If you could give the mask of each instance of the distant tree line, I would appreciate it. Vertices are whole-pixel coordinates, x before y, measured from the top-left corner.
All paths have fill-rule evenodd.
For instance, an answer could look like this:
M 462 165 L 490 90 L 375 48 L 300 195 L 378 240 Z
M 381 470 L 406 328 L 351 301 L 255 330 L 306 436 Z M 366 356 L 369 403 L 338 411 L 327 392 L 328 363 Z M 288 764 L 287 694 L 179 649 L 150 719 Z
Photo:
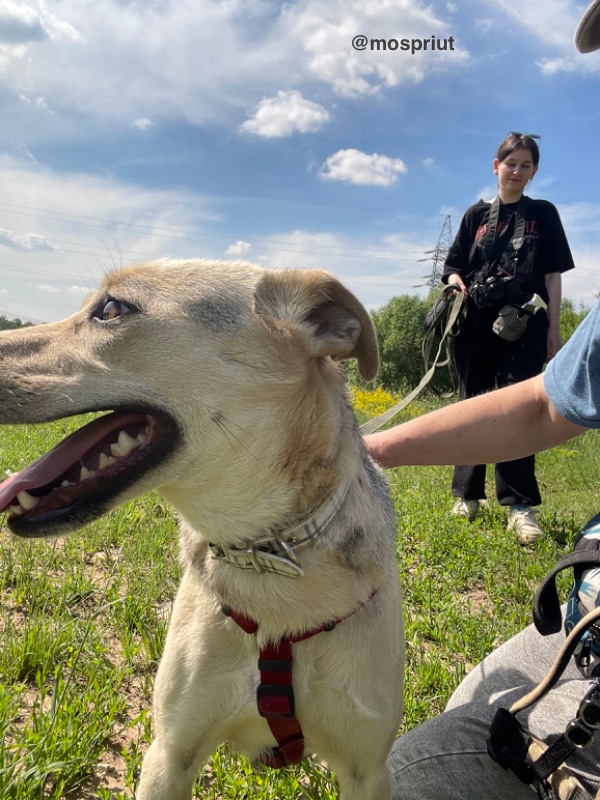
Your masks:
M 426 299 L 415 295 L 403 295 L 394 297 L 384 306 L 371 314 L 378 336 L 381 364 L 377 380 L 369 386 L 379 386 L 389 391 L 403 393 L 418 385 L 424 373 L 421 346 L 424 334 L 424 321 L 426 313 L 438 297 L 440 289 L 433 289 Z M 563 343 L 567 341 L 576 328 L 587 314 L 587 309 L 581 307 L 577 309 L 571 300 L 564 298 L 561 307 L 561 319 L 560 324 Z M 359 377 L 355 362 L 345 362 L 347 374 L 350 382 L 359 385 L 366 385 Z M 436 375 L 436 384 L 444 385 L 443 373 L 440 381 Z
M 27 322 L 23 323 L 20 319 L 9 319 L 3 315 L 0 315 L 0 330 L 14 329 L 19 328 L 32 326 L 32 322 Z

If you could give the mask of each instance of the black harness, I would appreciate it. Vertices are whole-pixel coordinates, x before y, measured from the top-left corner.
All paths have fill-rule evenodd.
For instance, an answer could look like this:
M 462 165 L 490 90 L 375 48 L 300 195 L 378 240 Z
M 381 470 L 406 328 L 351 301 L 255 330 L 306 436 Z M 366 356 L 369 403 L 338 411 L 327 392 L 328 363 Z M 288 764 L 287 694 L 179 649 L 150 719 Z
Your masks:
M 466 276 L 466 281 L 469 288 L 469 296 L 479 310 L 498 309 L 508 303 L 519 301 L 520 306 L 525 298 L 524 290 L 516 275 L 520 250 L 525 240 L 527 198 L 523 195 L 518 202 L 516 209 L 505 231 L 499 237 L 497 233 L 500 211 L 500 201 L 497 196 L 492 202 L 483 241 L 484 257 L 483 265 Z M 512 241 L 514 253 L 511 266 L 499 268 L 499 258 Z
M 514 226 L 514 233 L 512 237 L 512 241 L 515 252 L 515 262 L 513 274 L 516 270 L 519 251 L 524 242 L 526 221 L 527 198 L 523 195 L 518 201 L 515 213 L 505 233 L 497 239 L 497 228 L 499 220 L 500 202 L 498 196 L 492 201 L 484 241 L 484 250 L 487 264 L 491 265 L 495 263 L 499 257 L 503 253 L 511 239 L 510 228 Z

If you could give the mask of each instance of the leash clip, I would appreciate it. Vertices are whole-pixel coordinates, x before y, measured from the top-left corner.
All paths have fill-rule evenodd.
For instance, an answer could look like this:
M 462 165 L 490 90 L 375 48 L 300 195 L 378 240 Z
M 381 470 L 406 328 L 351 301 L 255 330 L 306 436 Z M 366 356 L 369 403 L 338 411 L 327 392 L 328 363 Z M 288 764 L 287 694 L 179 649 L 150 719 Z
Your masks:
M 301 569 L 301 565 L 299 560 L 291 545 L 278 533 L 274 533 L 274 537 L 279 547 L 284 554 L 286 560 L 290 561 L 296 566 Z

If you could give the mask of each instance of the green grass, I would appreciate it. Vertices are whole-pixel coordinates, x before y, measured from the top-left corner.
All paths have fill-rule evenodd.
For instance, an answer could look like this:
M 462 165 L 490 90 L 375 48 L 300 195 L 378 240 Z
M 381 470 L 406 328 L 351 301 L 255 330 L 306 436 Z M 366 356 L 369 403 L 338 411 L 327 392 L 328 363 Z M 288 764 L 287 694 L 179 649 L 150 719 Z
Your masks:
M 177 537 L 172 512 L 156 495 L 149 495 L 76 534 L 52 542 L 15 540 L 5 531 L 0 532 L 0 797 L 26 800 L 69 798 L 111 800 L 130 797 L 139 775 L 142 754 L 151 738 L 150 705 L 153 679 L 164 642 L 169 606 L 178 582 Z M 597 511 L 598 433 L 589 432 L 563 447 L 538 457 L 538 473 L 545 501 L 540 519 L 547 536 L 532 549 L 521 548 L 505 529 L 505 516 L 493 500 L 473 524 L 449 516 L 451 468 L 400 468 L 387 473 L 398 512 L 398 563 L 404 587 L 408 660 L 403 729 L 408 729 L 440 711 L 464 673 L 490 650 L 530 621 L 531 598 L 540 580 L 571 542 L 582 524 Z M 198 777 L 197 796 L 214 800 L 225 798 L 269 800 L 332 800 L 337 796 L 330 776 L 318 764 L 286 771 L 257 770 L 222 747 Z M 38 427 L 4 428 L 1 433 L 0 473 L 21 468 L 76 426 L 75 421 Z

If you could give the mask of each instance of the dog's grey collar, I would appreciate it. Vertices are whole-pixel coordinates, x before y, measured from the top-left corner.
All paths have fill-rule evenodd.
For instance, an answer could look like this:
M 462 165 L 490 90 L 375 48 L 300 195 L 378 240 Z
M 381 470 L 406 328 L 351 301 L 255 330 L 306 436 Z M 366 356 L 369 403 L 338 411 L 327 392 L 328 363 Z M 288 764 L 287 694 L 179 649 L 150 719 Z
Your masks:
M 241 569 L 254 570 L 259 573 L 268 572 L 291 577 L 301 577 L 305 574 L 297 557 L 295 551 L 315 541 L 327 528 L 341 507 L 349 488 L 347 483 L 336 489 L 324 504 L 309 518 L 295 527 L 281 531 L 269 531 L 269 535 L 264 538 L 250 543 L 245 547 L 232 547 L 208 543 L 214 558 L 228 563 Z

